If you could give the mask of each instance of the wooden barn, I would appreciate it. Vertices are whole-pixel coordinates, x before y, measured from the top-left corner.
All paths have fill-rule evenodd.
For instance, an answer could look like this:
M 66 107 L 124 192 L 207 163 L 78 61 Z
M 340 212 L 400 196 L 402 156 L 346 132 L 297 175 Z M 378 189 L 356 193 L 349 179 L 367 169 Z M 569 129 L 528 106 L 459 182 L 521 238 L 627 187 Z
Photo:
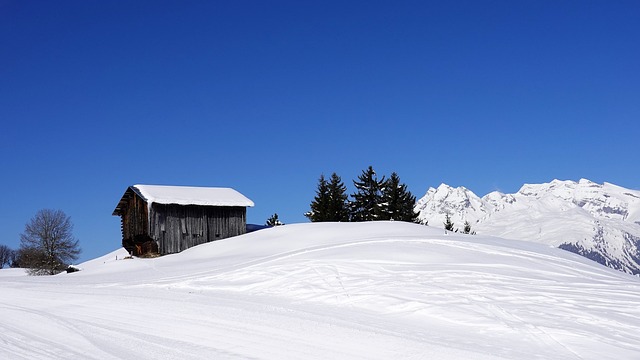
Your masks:
M 133 185 L 127 189 L 112 214 L 121 217 L 122 246 L 135 256 L 151 254 L 165 254 L 176 253 L 197 245 L 246 233 L 246 208 L 255 205 L 252 201 L 234 189 L 228 188 L 169 186 L 148 185 Z

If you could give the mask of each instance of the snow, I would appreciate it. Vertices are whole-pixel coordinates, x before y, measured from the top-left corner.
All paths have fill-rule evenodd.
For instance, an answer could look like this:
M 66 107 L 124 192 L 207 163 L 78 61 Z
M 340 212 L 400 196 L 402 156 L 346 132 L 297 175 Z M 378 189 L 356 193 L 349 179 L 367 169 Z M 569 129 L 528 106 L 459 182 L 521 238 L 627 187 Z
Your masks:
M 0 359 L 53 359 L 64 358 L 103 359 L 302 359 L 627 359 L 640 358 L 640 279 L 604 267 L 576 255 L 536 243 L 458 234 L 445 234 L 441 229 L 399 222 L 374 222 L 370 223 L 319 223 L 286 225 L 193 247 L 184 252 L 153 259 L 127 259 L 123 248 L 78 266 L 83 271 L 49 277 L 32 277 L 0 269 L 1 296 L 0 301 Z
M 133 185 L 149 203 L 188 205 L 219 206 L 235 206 L 250 207 L 255 206 L 253 202 L 237 191 L 231 188 L 213 187 L 164 186 L 160 185 L 139 185 Z
M 537 242 L 556 247 L 571 244 L 597 255 L 612 267 L 630 273 L 640 273 L 640 264 L 638 260 L 640 245 L 640 191 L 627 189 L 608 183 L 598 184 L 586 179 L 582 179 L 577 182 L 569 180 L 554 180 L 548 183 L 538 184 L 526 184 L 515 194 L 490 193 L 481 198 L 463 187 L 453 188 L 445 184 L 440 185 L 437 189 L 432 188 L 416 203 L 416 211 L 420 212 L 420 219 L 435 227 L 443 227 L 444 216 L 448 213 L 456 227 L 461 228 L 465 221 L 470 221 L 473 230 L 480 234 Z

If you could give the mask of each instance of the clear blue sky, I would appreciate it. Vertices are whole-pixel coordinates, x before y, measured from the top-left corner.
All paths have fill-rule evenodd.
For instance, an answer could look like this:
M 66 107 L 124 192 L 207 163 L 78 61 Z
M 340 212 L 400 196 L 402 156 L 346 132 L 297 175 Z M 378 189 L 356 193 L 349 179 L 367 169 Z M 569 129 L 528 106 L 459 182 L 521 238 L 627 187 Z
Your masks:
M 249 223 L 262 223 L 276 211 L 284 223 L 303 222 L 320 175 L 337 172 L 353 192 L 352 181 L 370 164 L 382 175 L 395 171 L 417 197 L 443 182 L 453 186 L 465 186 L 481 196 L 493 190 L 516 192 L 522 184 L 584 178 L 639 189 L 640 89 L 640 1 L 320 1 L 14 1 L 0 0 L 0 158 L 0 242 L 17 249 L 25 223 L 41 208 L 61 209 L 71 216 L 86 261 L 120 247 L 120 219 L 110 215 L 127 187 L 135 183 L 234 187 L 257 204 L 248 210 Z

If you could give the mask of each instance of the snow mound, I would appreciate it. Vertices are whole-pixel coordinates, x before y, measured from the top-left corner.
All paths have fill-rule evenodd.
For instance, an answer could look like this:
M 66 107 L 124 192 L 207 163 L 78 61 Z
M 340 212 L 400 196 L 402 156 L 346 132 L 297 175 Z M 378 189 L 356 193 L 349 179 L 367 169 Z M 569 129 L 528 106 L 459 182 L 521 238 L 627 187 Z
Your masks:
M 202 358 L 231 359 L 243 358 L 262 359 L 387 359 L 391 358 L 486 359 L 569 359 L 640 358 L 640 281 L 635 277 L 606 268 L 569 252 L 536 243 L 448 233 L 438 228 L 399 222 L 374 222 L 370 223 L 325 223 L 285 225 L 194 247 L 183 252 L 153 259 L 116 260 L 115 253 L 82 265 L 83 271 L 62 276 L 6 278 L 0 303 L 0 358 L 39 359 L 74 357 L 94 359 L 135 358 L 193 359 Z

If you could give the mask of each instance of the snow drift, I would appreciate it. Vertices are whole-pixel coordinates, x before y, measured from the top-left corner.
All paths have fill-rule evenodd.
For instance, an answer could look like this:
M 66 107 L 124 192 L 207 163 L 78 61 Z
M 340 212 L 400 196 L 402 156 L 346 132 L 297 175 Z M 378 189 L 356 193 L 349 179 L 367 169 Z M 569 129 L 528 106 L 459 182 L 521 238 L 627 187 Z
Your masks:
M 120 250 L 80 265 L 83 271 L 50 277 L 27 277 L 12 271 L 0 271 L 2 294 L 0 298 L 0 359 L 43 359 L 62 358 L 105 359 L 139 358 L 152 359 L 422 359 L 426 358 L 449 359 L 628 359 L 640 357 L 640 281 L 634 277 L 604 267 L 568 252 L 540 244 L 480 236 L 445 234 L 441 229 L 399 222 L 337 223 L 286 225 L 190 248 L 184 252 L 155 259 L 123 259 L 126 253 Z

